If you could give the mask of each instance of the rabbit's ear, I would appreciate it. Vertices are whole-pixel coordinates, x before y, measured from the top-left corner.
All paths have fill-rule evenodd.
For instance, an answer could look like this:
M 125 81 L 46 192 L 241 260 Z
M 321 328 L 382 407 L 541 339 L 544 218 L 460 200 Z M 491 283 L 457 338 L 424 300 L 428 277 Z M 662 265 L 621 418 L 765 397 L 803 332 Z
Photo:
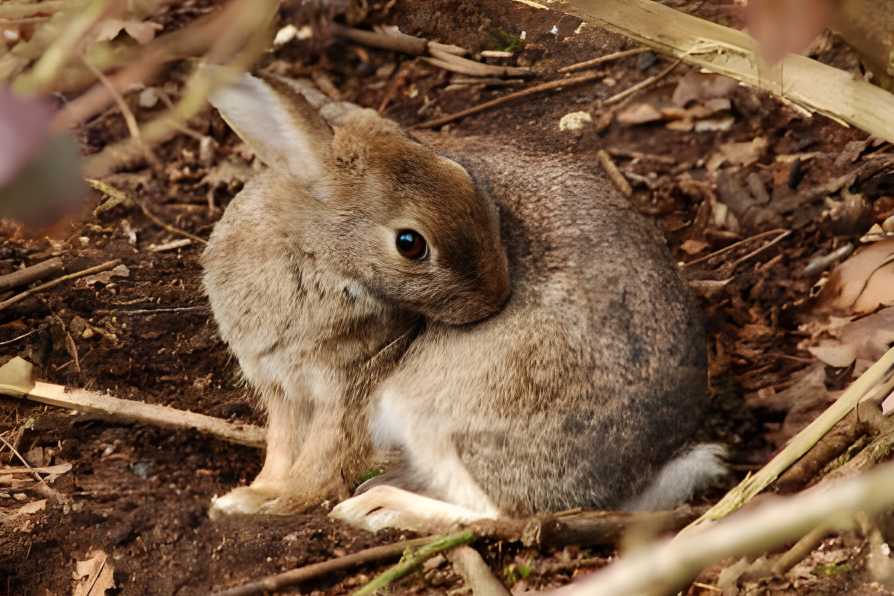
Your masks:
M 222 88 L 213 93 L 209 100 L 235 132 L 251 147 L 259 158 L 271 168 L 282 170 L 303 181 L 312 182 L 323 176 L 332 138 L 332 131 L 316 111 L 301 94 L 287 83 L 273 78 L 260 79 L 249 74 L 244 74 L 231 85 Z

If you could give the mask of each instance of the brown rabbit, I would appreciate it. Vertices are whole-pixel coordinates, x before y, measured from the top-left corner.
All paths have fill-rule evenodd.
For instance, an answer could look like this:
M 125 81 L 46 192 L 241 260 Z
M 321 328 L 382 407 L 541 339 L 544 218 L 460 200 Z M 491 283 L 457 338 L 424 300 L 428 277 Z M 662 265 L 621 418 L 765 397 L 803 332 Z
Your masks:
M 574 507 L 655 508 L 675 505 L 722 471 L 716 447 L 691 447 L 691 436 L 706 405 L 705 345 L 700 317 L 657 231 L 634 212 L 606 181 L 564 156 L 533 153 L 490 140 L 428 135 L 422 145 L 370 110 L 350 110 L 334 132 L 287 81 L 246 76 L 211 99 L 223 116 L 269 167 L 235 198 L 214 231 L 204 257 L 205 285 L 220 331 L 268 410 L 268 445 L 264 468 L 251 486 L 237 489 L 214 501 L 211 513 L 288 512 L 332 494 L 345 496 L 377 447 L 400 450 L 401 465 L 362 487 L 364 491 L 337 506 L 332 515 L 372 530 L 389 525 L 411 528 Z

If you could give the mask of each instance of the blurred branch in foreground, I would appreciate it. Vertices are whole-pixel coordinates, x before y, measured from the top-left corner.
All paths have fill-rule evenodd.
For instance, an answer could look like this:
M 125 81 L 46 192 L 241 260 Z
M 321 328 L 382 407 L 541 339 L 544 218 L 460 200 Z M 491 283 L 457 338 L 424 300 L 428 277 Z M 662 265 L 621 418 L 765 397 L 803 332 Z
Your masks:
M 177 5 L 169 0 L 136 0 L 126 3 L 109 0 L 66 0 L 34 3 L 12 3 L 0 7 L 0 28 L 12 34 L 12 46 L 0 45 L 0 146 L 5 147 L 0 157 L 0 217 L 16 218 L 30 225 L 45 225 L 75 208 L 87 191 L 81 176 L 100 177 L 144 157 L 153 164 L 152 146 L 174 137 L 191 119 L 205 108 L 208 94 L 222 82 L 212 70 L 194 69 L 177 101 L 155 119 L 141 125 L 127 112 L 122 96 L 151 83 L 167 64 L 179 60 L 224 65 L 235 71 L 247 70 L 272 43 L 272 23 L 278 4 L 276 0 L 235 0 L 180 29 L 154 37 L 161 25 L 147 20 Z M 75 140 L 67 133 L 116 103 L 122 109 L 131 137 L 108 146 L 81 163 Z M 64 106 L 54 114 L 47 96 L 52 93 L 64 99 Z

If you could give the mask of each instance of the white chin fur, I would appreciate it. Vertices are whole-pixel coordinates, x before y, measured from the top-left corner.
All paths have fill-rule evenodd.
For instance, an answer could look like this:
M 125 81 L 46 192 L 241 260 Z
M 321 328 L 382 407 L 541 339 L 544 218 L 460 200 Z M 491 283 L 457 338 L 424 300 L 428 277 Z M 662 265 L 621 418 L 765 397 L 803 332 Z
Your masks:
M 713 484 L 724 477 L 728 471 L 723 461 L 726 451 L 723 446 L 715 444 L 700 444 L 666 464 L 645 492 L 624 504 L 623 509 L 630 511 L 650 511 L 671 509 L 691 499 L 695 493 Z

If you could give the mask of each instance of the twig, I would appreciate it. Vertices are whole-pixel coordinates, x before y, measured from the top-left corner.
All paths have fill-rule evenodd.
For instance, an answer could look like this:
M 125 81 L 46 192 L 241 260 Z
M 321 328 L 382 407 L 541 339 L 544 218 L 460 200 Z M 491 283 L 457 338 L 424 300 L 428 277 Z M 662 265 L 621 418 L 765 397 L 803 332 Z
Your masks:
M 657 74 L 638 83 L 625 90 L 620 92 L 601 102 L 600 106 L 607 106 L 618 103 L 656 83 L 667 76 L 683 62 L 679 59 Z
M 98 315 L 108 315 L 110 314 L 119 316 L 140 315 L 151 315 L 167 313 L 196 312 L 206 312 L 209 310 L 207 306 L 189 306 L 187 307 L 164 307 L 149 309 L 136 309 L 130 310 L 124 309 L 120 310 L 108 309 L 99 309 L 94 312 Z
M 558 73 L 568 73 L 586 69 L 606 63 L 628 57 L 641 54 L 652 50 L 646 47 L 630 49 L 615 52 L 563 67 L 557 70 Z
M 597 153 L 597 157 L 609 178 L 615 186 L 624 196 L 629 197 L 632 195 L 633 191 L 631 186 L 609 155 L 605 150 L 600 149 Z
M 24 339 L 37 332 L 37 329 L 32 329 L 32 330 L 11 339 L 0 342 L 0 346 L 10 345 L 23 339 Z
M 853 409 L 881 381 L 888 375 L 894 363 L 894 347 L 849 386 L 835 402 L 792 439 L 789 444 L 757 473 L 744 479 L 740 484 L 730 491 L 706 513 L 682 531 L 680 537 L 692 533 L 705 523 L 721 518 L 738 509 L 774 481 L 787 469 L 807 452 L 837 423 Z
M 496 107 L 523 97 L 551 90 L 559 89 L 596 80 L 605 77 L 602 72 L 593 72 L 574 77 L 552 81 L 535 85 L 477 105 L 462 111 L 414 125 L 410 129 L 420 129 L 435 128 L 477 113 Z
M 862 476 L 837 483 L 825 490 L 810 491 L 761 506 L 699 531 L 682 534 L 672 540 L 665 540 L 631 553 L 614 564 L 594 573 L 585 580 L 553 592 L 558 596 L 574 596 L 588 594 L 652 594 L 673 592 L 687 583 L 704 568 L 728 557 L 758 554 L 801 537 L 820 526 L 849 525 L 854 514 L 861 511 L 871 517 L 894 506 L 894 464 L 886 464 Z
M 534 75 L 530 68 L 493 65 L 470 60 L 442 50 L 429 46 L 429 52 L 432 58 L 423 58 L 428 62 L 446 70 L 460 74 L 485 77 L 495 76 L 500 77 L 524 77 Z
M 419 56 L 425 55 L 428 51 L 429 42 L 422 38 L 402 33 L 381 33 L 357 29 L 340 25 L 332 22 L 329 26 L 334 35 L 368 46 Z
M 475 539 L 475 535 L 470 531 L 465 531 L 436 538 L 378 576 L 359 590 L 354 592 L 352 596 L 369 596 L 374 594 L 379 590 L 385 588 L 394 582 L 408 575 L 417 569 L 428 559 L 440 553 L 462 545 L 468 544 Z
M 473 596 L 509 596 L 510 592 L 505 587 L 493 574 L 477 550 L 469 546 L 460 546 L 446 555 L 455 568 L 465 581 L 467 587 L 471 589 Z
M 0 276 L 0 291 L 4 291 L 35 282 L 43 279 L 63 269 L 63 263 L 62 259 L 58 257 L 49 259 L 10 273 Z
M 763 238 L 769 236 L 787 233 L 788 231 L 784 229 L 773 229 L 755 235 L 736 242 L 725 247 L 689 262 L 684 263 L 683 267 L 688 268 L 709 260 L 720 256 L 736 249 L 743 245 Z
M 92 27 L 105 15 L 109 8 L 110 0 L 91 0 L 76 10 L 72 9 L 71 20 L 56 39 L 41 55 L 34 66 L 27 72 L 17 77 L 13 84 L 13 88 L 20 92 L 32 94 L 47 91 L 52 83 L 74 54 L 77 46 Z
M 153 214 L 143 202 L 138 200 L 134 197 L 100 180 L 87 178 L 86 181 L 91 187 L 111 198 L 121 202 L 130 202 L 138 206 L 147 218 L 160 227 L 173 234 L 185 237 L 205 245 L 207 244 L 207 240 L 191 233 L 180 229 L 165 222 Z
M 165 427 L 192 429 L 230 442 L 257 448 L 264 446 L 264 429 L 248 424 L 235 424 L 213 417 L 159 405 L 118 398 L 86 390 L 71 388 L 33 380 L 33 366 L 22 358 L 16 357 L 0 368 L 0 394 L 16 397 L 22 397 L 44 404 L 108 416 L 118 420 L 148 424 Z
M 81 60 L 86 67 L 99 81 L 107 90 L 115 102 L 124 119 L 130 135 L 135 140 L 142 150 L 147 161 L 157 170 L 161 170 L 161 163 L 158 158 L 144 140 L 135 116 L 128 106 L 124 98 L 113 83 L 98 69 L 82 55 Z
M 45 480 L 38 472 L 34 470 L 30 464 L 19 452 L 19 451 L 0 434 L 0 442 L 10 449 L 13 454 L 17 457 L 34 477 L 42 488 L 41 493 L 56 502 L 62 502 L 64 499 L 60 493 L 49 486 Z
M 61 0 L 47 0 L 40 3 L 16 3 L 14 4 L 8 3 L 4 6 L 0 6 L 0 18 L 5 19 L 19 19 L 23 17 L 29 17 L 41 13 L 56 13 L 64 7 L 65 2 Z
M 483 520 L 470 524 L 465 528 L 474 532 L 476 536 L 511 542 L 522 542 L 525 546 L 545 550 L 560 549 L 567 546 L 579 546 L 584 547 L 616 545 L 632 527 L 648 528 L 652 531 L 677 531 L 707 511 L 707 507 L 690 507 L 686 506 L 670 511 L 644 512 L 600 511 L 584 511 L 560 515 L 556 514 L 542 515 L 526 519 L 509 519 Z
M 115 259 L 87 269 L 62 276 L 51 281 L 29 289 L 22 292 L 6 300 L 0 302 L 0 311 L 1 311 L 29 297 L 45 290 L 50 289 L 67 281 L 108 270 L 113 268 L 121 263 L 121 259 Z
M 780 242 L 784 239 L 791 235 L 791 230 L 787 230 L 766 244 L 758 248 L 738 259 L 729 265 L 730 269 L 734 269 L 739 265 L 760 254 Z
M 215 593 L 215 596 L 253 596 L 278 591 L 318 577 L 334 573 L 362 565 L 396 558 L 401 556 L 407 549 L 426 545 L 431 542 L 433 538 L 420 538 L 366 549 L 355 553 L 319 563 L 309 565 L 267 577 Z

